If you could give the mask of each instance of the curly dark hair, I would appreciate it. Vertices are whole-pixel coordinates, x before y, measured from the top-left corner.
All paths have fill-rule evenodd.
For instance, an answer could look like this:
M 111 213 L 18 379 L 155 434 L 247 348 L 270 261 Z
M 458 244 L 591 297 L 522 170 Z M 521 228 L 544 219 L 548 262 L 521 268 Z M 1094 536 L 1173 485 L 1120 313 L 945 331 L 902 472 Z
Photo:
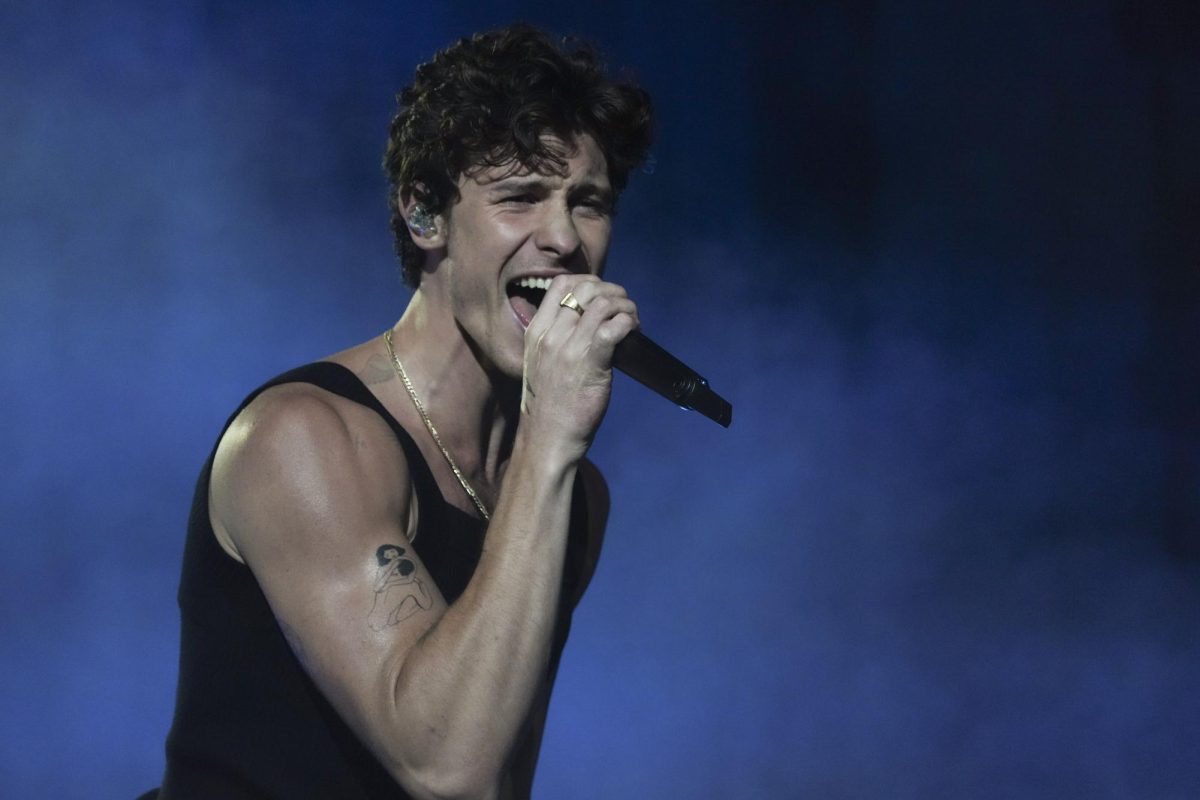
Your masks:
M 642 162 L 652 141 L 653 113 L 649 95 L 634 83 L 610 81 L 596 52 L 586 44 L 565 39 L 558 41 L 532 26 L 519 24 L 459 40 L 416 69 L 414 80 L 397 95 L 398 110 L 391 123 L 383 166 L 390 184 L 391 225 L 406 284 L 418 286 L 425 253 L 411 241 L 401 211 L 400 192 L 410 192 L 433 213 L 440 213 L 459 198 L 457 181 L 466 171 L 511 164 L 536 171 L 563 174 L 568 154 L 545 140 L 547 134 L 567 143 L 577 134 L 592 135 L 606 159 L 609 179 L 616 194 L 626 186 L 630 172 Z

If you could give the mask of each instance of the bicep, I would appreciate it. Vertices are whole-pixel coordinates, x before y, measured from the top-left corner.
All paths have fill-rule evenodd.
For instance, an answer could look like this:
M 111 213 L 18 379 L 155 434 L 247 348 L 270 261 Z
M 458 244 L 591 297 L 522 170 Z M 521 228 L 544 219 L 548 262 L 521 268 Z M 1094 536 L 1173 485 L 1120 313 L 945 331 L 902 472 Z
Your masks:
M 213 474 L 213 510 L 257 580 L 285 636 L 303 666 L 340 715 L 379 756 L 400 721 L 394 700 L 396 680 L 408 651 L 443 614 L 447 604 L 405 534 L 407 471 L 393 441 L 371 435 L 324 401 L 302 395 L 271 400 L 234 424 L 219 448 Z

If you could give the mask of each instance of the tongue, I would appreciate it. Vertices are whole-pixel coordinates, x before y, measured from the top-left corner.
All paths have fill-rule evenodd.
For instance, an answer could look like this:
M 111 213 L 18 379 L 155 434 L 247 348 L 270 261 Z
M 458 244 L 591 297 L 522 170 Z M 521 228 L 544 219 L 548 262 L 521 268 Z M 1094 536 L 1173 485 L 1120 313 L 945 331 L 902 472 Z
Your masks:
M 527 328 L 537 309 L 537 307 L 524 297 L 519 295 L 515 295 L 510 298 L 510 304 L 514 312 L 524 328 Z

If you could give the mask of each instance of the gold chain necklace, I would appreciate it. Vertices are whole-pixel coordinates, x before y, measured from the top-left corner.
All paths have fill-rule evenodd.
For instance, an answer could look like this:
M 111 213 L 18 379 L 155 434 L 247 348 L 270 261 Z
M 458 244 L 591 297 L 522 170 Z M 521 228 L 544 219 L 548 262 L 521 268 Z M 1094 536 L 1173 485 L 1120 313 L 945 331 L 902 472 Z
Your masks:
M 388 329 L 384 334 L 384 338 L 394 369 L 401 380 L 431 436 L 435 441 L 460 484 L 469 496 L 485 521 L 490 521 L 490 515 L 487 509 L 473 488 L 469 484 L 443 444 L 437 431 L 416 393 L 414 388 L 394 349 L 392 339 L 392 330 Z

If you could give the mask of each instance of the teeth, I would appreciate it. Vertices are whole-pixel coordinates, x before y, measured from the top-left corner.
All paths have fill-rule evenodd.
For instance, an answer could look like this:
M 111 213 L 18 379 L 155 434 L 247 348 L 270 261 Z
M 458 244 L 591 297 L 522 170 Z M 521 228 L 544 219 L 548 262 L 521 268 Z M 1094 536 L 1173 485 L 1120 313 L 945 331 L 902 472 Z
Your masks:
M 544 290 L 548 290 L 551 282 L 550 278 L 525 277 L 518 280 L 517 285 L 524 288 L 528 288 Z

